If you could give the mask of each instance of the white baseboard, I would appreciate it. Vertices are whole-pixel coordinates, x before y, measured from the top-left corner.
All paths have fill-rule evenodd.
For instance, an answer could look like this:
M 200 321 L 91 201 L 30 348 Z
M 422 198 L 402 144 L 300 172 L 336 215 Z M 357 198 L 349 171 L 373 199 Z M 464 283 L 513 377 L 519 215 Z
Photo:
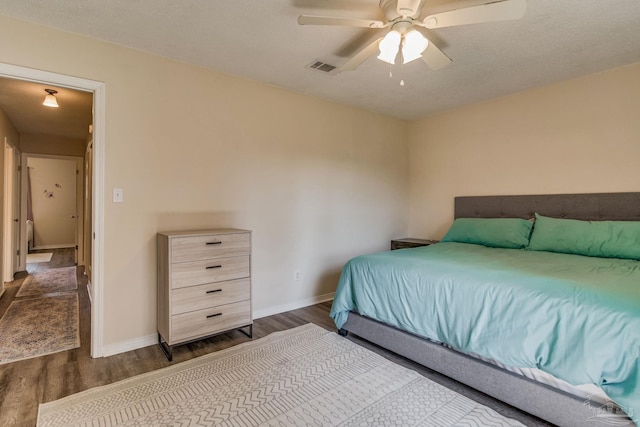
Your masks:
M 277 306 L 264 308 L 265 309 L 254 310 L 253 314 L 253 318 L 256 319 L 294 310 L 334 299 L 335 292 L 312 297 Z
M 116 343 L 114 344 L 107 344 L 103 345 L 103 357 L 111 356 L 117 354 L 135 350 L 141 348 L 157 344 L 158 340 L 158 334 L 154 334 L 150 335 Z
M 286 304 L 274 307 L 270 307 L 254 311 L 253 318 L 256 319 L 282 313 L 288 311 L 294 310 L 323 302 L 329 301 L 334 298 L 335 293 L 329 293 L 296 301 Z M 154 345 L 158 343 L 158 334 L 154 334 L 112 344 L 103 345 L 103 356 L 106 357 L 148 346 Z
M 75 248 L 75 244 L 64 244 L 60 245 L 43 245 L 35 246 L 31 249 L 36 250 L 43 250 L 54 249 L 71 248 Z

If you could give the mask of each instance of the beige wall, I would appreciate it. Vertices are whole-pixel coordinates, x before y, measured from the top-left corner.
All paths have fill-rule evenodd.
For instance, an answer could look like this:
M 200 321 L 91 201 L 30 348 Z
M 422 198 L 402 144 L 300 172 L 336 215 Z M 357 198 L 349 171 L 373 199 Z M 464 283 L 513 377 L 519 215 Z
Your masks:
M 59 159 L 27 157 L 27 165 L 29 169 L 32 197 L 32 203 L 34 227 L 34 249 L 45 249 L 67 247 L 74 247 L 76 238 L 76 220 L 72 218 L 76 213 L 76 160 L 70 159 Z
M 467 195 L 640 191 L 640 63 L 629 66 L 583 77 L 462 108 L 411 123 L 409 127 L 410 174 L 410 232 L 411 236 L 440 238 L 453 220 L 453 197 Z
M 13 124 L 3 109 L 0 108 L 0 142 L 4 143 L 4 138 L 8 137 L 17 149 L 20 143 L 20 136 L 17 131 Z
M 390 238 L 407 234 L 408 164 L 406 122 L 331 103 L 75 35 L 0 17 L 0 61 L 105 82 L 106 88 L 106 168 L 104 297 L 105 345 L 114 344 L 155 334 L 156 231 L 161 230 L 224 226 L 253 229 L 253 268 L 254 309 L 266 312 L 334 291 L 340 268 L 352 255 L 386 249 Z M 110 201 L 111 188 L 123 187 L 125 203 L 115 204 Z M 294 281 L 295 270 L 302 272 L 301 280 Z
M 86 141 L 83 139 L 76 139 L 50 135 L 41 134 L 21 133 L 20 149 L 24 153 L 45 154 L 49 154 L 73 156 L 83 157 L 85 154 Z

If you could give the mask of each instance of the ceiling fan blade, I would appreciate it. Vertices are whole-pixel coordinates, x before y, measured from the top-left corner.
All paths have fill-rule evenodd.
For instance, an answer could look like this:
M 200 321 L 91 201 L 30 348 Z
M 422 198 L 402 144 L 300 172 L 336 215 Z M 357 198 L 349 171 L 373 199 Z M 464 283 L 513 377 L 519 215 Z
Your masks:
M 298 17 L 298 25 L 332 25 L 349 26 L 371 28 L 384 28 L 386 25 L 382 21 L 374 20 L 333 17 L 302 15 Z
M 414 17 L 420 12 L 420 5 L 422 0 L 397 0 L 397 12 L 399 16 Z
M 437 47 L 433 42 L 429 41 L 429 43 L 426 49 L 422 54 L 422 58 L 429 68 L 435 71 L 445 67 L 453 61 Z
M 352 57 L 344 64 L 339 68 L 339 72 L 346 71 L 350 71 L 354 70 L 359 66 L 367 59 L 371 56 L 378 52 L 378 46 L 383 37 L 380 37 L 362 49 Z
M 427 28 L 431 29 L 463 25 L 490 22 L 519 19 L 523 16 L 526 10 L 526 0 L 504 0 L 482 5 L 459 9 L 427 16 L 423 21 L 423 25 Z

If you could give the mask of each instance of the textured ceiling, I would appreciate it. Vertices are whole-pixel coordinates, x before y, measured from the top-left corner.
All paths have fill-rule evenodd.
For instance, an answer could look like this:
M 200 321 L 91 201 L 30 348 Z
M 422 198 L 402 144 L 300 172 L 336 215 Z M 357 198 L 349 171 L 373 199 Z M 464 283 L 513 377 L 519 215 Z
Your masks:
M 328 75 L 305 67 L 316 60 L 339 66 L 368 41 L 378 35 L 380 30 L 321 26 L 298 26 L 296 20 L 299 14 L 309 14 L 378 19 L 382 17 L 377 0 L 180 0 L 0 0 L 0 14 L 105 40 L 311 95 L 405 119 L 415 119 L 460 106 L 527 89 L 640 61 L 640 0 L 529 0 L 526 14 L 522 20 L 445 28 L 430 31 L 429 35 L 454 62 L 447 67 L 433 72 L 420 60 L 394 69 L 394 78 L 389 78 L 389 66 L 372 57 L 354 71 Z M 426 0 L 424 11 L 430 13 L 483 3 L 477 0 Z M 401 88 L 398 75 L 405 79 L 406 85 Z

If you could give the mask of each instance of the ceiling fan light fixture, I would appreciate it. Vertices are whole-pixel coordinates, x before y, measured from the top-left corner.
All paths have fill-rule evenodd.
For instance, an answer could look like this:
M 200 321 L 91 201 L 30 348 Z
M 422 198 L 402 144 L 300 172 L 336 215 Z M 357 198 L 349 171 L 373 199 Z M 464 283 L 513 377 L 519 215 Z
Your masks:
M 51 89 L 45 89 L 45 92 L 47 92 L 47 94 L 43 102 L 43 105 L 49 107 L 58 108 L 59 106 L 57 102 L 57 97 L 56 99 L 55 95 L 58 91 Z
M 429 43 L 427 39 L 417 30 L 413 29 L 405 34 L 403 39 L 402 48 L 403 63 L 405 64 L 414 60 L 421 58 L 422 54 L 426 49 Z
M 395 59 L 399 50 L 401 39 L 402 37 L 399 31 L 392 30 L 380 41 L 379 45 L 379 49 L 380 53 L 377 58 L 384 62 L 391 64 L 395 64 Z

